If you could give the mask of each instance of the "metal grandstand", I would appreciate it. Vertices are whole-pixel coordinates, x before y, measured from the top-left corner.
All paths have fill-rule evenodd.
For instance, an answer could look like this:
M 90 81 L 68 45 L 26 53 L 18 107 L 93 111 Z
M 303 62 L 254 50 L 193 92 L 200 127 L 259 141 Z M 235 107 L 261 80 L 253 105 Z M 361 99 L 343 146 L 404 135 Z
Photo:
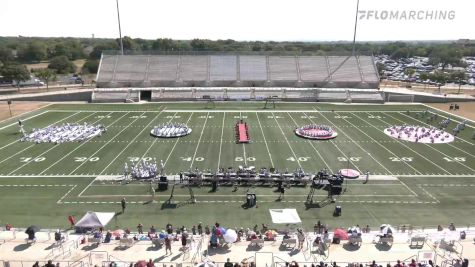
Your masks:
M 375 89 L 379 87 L 379 76 L 372 56 L 355 55 L 357 56 L 320 56 L 294 55 L 290 56 L 274 55 L 243 55 L 222 53 L 224 54 L 189 54 L 133 55 L 103 54 L 96 79 L 97 88 L 144 88 L 177 87 L 269 87 L 310 88 L 352 88 Z

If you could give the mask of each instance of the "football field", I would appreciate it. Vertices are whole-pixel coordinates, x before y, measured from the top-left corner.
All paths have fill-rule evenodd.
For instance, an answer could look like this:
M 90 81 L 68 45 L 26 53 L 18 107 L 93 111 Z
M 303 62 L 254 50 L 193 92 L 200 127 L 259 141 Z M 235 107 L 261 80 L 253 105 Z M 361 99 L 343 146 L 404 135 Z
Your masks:
M 221 221 L 230 224 L 249 226 L 269 221 L 268 208 L 294 207 L 298 209 L 305 225 L 309 226 L 319 219 L 344 225 L 355 223 L 372 225 L 390 220 L 403 224 L 424 225 L 448 224 L 457 209 L 473 209 L 475 202 L 473 192 L 475 188 L 475 140 L 471 140 L 474 130 L 472 122 L 456 138 L 454 142 L 446 144 L 419 144 L 393 139 L 382 131 L 393 125 L 435 126 L 449 115 L 422 105 L 345 105 L 286 103 L 277 104 L 276 109 L 263 109 L 263 103 L 217 103 L 214 108 L 206 109 L 204 104 L 179 103 L 139 104 L 64 104 L 52 105 L 22 116 L 25 130 L 67 123 L 86 123 L 106 125 L 107 130 L 103 135 L 83 142 L 57 144 L 21 142 L 18 124 L 15 120 L 0 122 L 0 199 L 4 204 L 0 217 L 0 224 L 11 223 L 22 225 L 30 224 L 32 219 L 43 225 L 59 227 L 66 225 L 66 215 L 73 214 L 79 217 L 87 210 L 104 211 L 118 211 L 120 198 L 126 197 L 129 203 L 127 212 L 116 217 L 115 225 L 132 227 L 139 222 L 163 225 L 169 221 L 179 224 Z M 126 184 L 110 181 L 98 181 L 96 177 L 111 177 L 123 175 L 124 163 L 142 159 L 155 159 L 164 163 L 166 174 L 173 175 L 190 169 L 211 170 L 241 166 L 269 167 L 291 171 L 301 167 L 306 173 L 315 173 L 325 167 L 334 172 L 347 167 L 371 174 L 370 182 L 348 181 L 346 191 L 336 202 L 344 207 L 343 217 L 331 217 L 335 203 L 324 203 L 319 207 L 304 205 L 310 187 L 296 187 L 289 189 L 283 201 L 276 201 L 278 194 L 268 187 L 250 188 L 258 194 L 259 209 L 246 210 L 241 207 L 247 187 L 237 189 L 222 187 L 215 193 L 205 187 L 193 189 L 198 203 L 190 204 L 188 189 L 177 186 L 174 193 L 174 206 L 166 203 L 171 191 L 157 192 L 155 201 L 151 202 L 150 185 L 137 182 Z M 299 138 L 294 132 L 295 128 L 308 124 L 323 124 L 331 127 L 339 134 L 334 140 L 316 141 Z M 168 122 L 186 123 L 193 131 L 186 137 L 163 139 L 151 137 L 150 132 L 153 127 Z M 241 119 L 249 125 L 250 144 L 236 144 L 235 123 Z M 454 117 L 448 127 L 449 132 L 464 119 Z M 462 223 L 475 222 L 474 217 L 470 215 L 456 220 Z M 436 121 L 427 120 L 431 114 L 439 114 Z M 325 192 L 317 192 L 316 198 L 325 199 Z

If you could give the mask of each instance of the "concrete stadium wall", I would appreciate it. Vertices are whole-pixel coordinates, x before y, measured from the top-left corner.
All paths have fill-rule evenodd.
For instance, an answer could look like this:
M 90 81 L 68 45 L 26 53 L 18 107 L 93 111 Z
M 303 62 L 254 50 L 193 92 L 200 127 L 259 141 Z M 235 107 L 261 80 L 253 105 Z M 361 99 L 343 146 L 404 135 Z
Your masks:
M 79 101 L 85 101 L 90 102 L 92 93 L 91 91 L 87 91 L 83 92 L 75 92 L 69 93 L 53 94 L 41 95 L 29 96 L 13 95 L 4 100 L 21 101 L 35 101 L 56 102 Z

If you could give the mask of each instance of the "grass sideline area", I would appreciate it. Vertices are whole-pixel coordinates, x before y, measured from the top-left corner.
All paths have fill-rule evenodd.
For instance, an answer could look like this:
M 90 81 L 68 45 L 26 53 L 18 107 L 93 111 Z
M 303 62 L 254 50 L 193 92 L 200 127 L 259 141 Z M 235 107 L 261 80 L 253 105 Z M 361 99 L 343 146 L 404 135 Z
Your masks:
M 303 103 L 277 103 L 275 109 L 263 109 L 264 103 L 231 102 L 218 104 L 212 109 L 205 108 L 205 103 L 111 104 L 55 104 L 21 116 L 27 131 L 53 124 L 84 122 L 105 124 L 108 130 L 103 136 L 82 143 L 38 144 L 17 142 L 20 137 L 16 120 L 12 119 L 0 123 L 0 202 L 4 203 L 0 217 L 0 226 L 10 222 L 17 227 L 37 224 L 45 228 L 68 227 L 67 216 L 72 214 L 79 219 L 87 210 L 120 212 L 120 199 L 125 196 L 130 204 L 124 214 L 118 214 L 110 226 L 134 228 L 140 221 L 147 227 L 153 224 L 161 227 L 168 223 L 190 227 L 200 221 L 208 225 L 218 221 L 226 225 L 247 227 L 270 222 L 269 208 L 296 208 L 308 230 L 319 219 L 332 226 L 369 225 L 374 227 L 382 223 L 424 225 L 447 224 L 453 222 L 465 225 L 475 222 L 473 215 L 460 216 L 461 210 L 469 211 L 475 204 L 473 190 L 475 186 L 475 153 L 472 121 L 451 144 L 416 144 L 392 139 L 381 131 L 392 125 L 437 125 L 447 114 L 423 105 L 342 105 Z M 334 203 L 320 203 L 324 207 L 306 206 L 305 201 L 310 187 L 293 187 L 287 191 L 283 201 L 277 201 L 278 193 L 271 187 L 240 187 L 235 193 L 232 187 L 220 187 L 217 192 L 211 192 L 209 187 L 193 188 L 198 203 L 190 204 L 188 190 L 178 185 L 175 189 L 173 206 L 166 203 L 171 190 L 156 193 L 155 202 L 151 202 L 150 184 L 136 182 L 129 184 L 95 181 L 98 175 L 121 175 L 124 163 L 132 158 L 139 159 L 148 157 L 164 161 L 166 173 L 173 174 L 196 167 L 202 170 L 242 165 L 293 170 L 299 167 L 312 174 L 326 167 L 334 172 L 349 166 L 362 172 L 368 170 L 377 177 L 366 185 L 359 181 L 348 181 L 345 193 Z M 338 134 L 337 139 L 325 141 L 311 141 L 297 137 L 292 131 L 299 126 L 312 123 L 330 125 Z M 158 139 L 150 136 L 151 127 L 168 122 L 185 122 L 194 130 L 190 136 L 172 139 Z M 241 118 L 249 125 L 250 144 L 235 144 L 234 125 Z M 258 198 L 258 208 L 243 209 L 244 195 L 248 189 L 256 193 Z M 421 114 L 425 111 L 439 114 L 438 121 L 428 122 Z M 334 205 L 341 205 L 344 209 L 341 217 L 332 217 Z M 316 201 L 324 200 L 327 192 L 317 191 Z M 447 129 L 451 130 L 461 119 L 452 116 L 454 120 Z M 393 180 L 377 180 L 379 176 L 395 176 Z

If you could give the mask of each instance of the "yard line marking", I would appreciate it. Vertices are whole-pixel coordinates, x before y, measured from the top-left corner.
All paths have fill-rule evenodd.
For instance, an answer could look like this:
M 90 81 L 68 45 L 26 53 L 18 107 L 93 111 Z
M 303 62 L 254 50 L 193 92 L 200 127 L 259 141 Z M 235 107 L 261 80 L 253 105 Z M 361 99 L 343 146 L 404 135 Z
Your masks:
M 128 143 L 116 156 L 99 174 L 100 175 L 102 175 L 108 168 L 112 163 L 114 163 L 117 158 L 139 137 L 143 132 L 143 131 L 148 130 L 148 128 L 153 121 L 154 121 L 160 116 L 161 112 L 160 112 L 140 131 L 132 140 L 133 141 L 128 142 Z M 141 117 L 140 115 L 139 117 Z
M 443 171 L 449 174 L 453 175 L 453 174 L 444 169 L 437 164 L 433 162 L 426 157 L 417 152 L 405 144 L 400 140 L 398 139 L 394 139 L 396 140 L 402 145 L 415 153 L 422 157 L 429 162 Z M 391 125 L 381 119 L 377 118 L 375 119 L 379 120 L 388 125 Z M 370 125 L 372 124 L 366 121 L 366 123 L 370 124 Z M 435 149 L 437 151 L 444 154 L 436 149 Z M 370 115 L 370 113 L 366 113 L 369 115 Z M 354 115 L 357 117 L 358 117 L 356 114 Z M 474 170 L 470 168 L 472 170 L 475 172 L 475 170 Z
M 219 170 L 220 166 L 221 159 L 222 147 L 223 140 L 224 126 L 225 117 L 226 113 L 223 113 L 223 117 L 221 131 L 220 144 L 218 158 L 217 170 Z
M 16 153 L 12 155 L 7 158 L 6 158 L 1 161 L 0 160 L 0 164 L 6 161 L 7 160 L 8 160 L 17 155 L 30 148 L 36 145 L 35 143 L 31 145 Z
M 57 202 L 57 204 L 61 204 L 63 199 L 68 195 L 69 195 L 70 192 L 74 190 L 77 186 L 78 185 L 73 185 L 71 189 L 64 194 Z
M 190 166 L 190 170 L 192 168 L 196 155 L 198 149 L 201 141 L 204 130 L 206 126 L 207 121 L 209 116 L 209 111 L 206 116 L 206 117 L 201 133 L 196 147 L 195 150 Z
M 76 111 L 76 112 L 69 116 L 59 120 L 53 123 L 48 125 L 46 127 L 42 127 L 45 128 L 51 126 L 67 119 L 71 117 L 80 113 L 81 112 Z M 18 140 L 16 140 L 2 147 L 0 147 L 0 151 L 1 150 L 15 143 L 19 142 L 19 138 Z
M 165 167 L 176 146 L 179 141 L 181 138 L 182 137 L 178 137 L 174 144 L 174 147 L 173 145 L 172 149 L 168 155 L 164 163 L 164 167 Z M 188 124 L 194 113 L 192 111 L 189 117 L 186 122 L 186 124 Z
M 472 153 L 466 152 L 465 150 L 461 149 L 456 146 L 451 144 L 452 143 L 446 143 L 450 146 L 472 157 L 475 157 Z M 401 112 L 400 114 L 405 116 L 409 118 L 422 123 L 431 127 L 433 126 L 429 124 L 415 118 L 413 118 Z M 386 115 L 395 119 L 396 120 L 403 122 L 403 121 L 399 119 L 388 114 L 386 114 Z M 467 142 L 463 138 L 459 138 L 456 140 L 461 140 Z M 469 144 L 474 145 L 472 144 L 468 142 Z
M 41 175 L 48 170 L 54 166 L 58 163 L 63 160 L 75 151 L 93 139 L 94 138 L 91 138 L 83 142 L 78 146 L 65 155 L 61 158 L 49 166 L 40 173 L 38 174 Z M 94 124 L 104 119 L 106 118 L 102 118 L 94 122 Z M 120 118 L 110 124 L 109 126 L 112 125 L 120 119 Z M 113 113 L 114 112 L 110 112 L 105 116 L 107 116 Z M 95 114 L 94 112 L 93 114 Z
M 305 141 L 308 142 L 312 147 L 324 163 L 329 171 L 330 169 L 331 171 L 331 167 L 330 167 L 322 156 L 313 144 L 313 142 L 312 142 L 308 139 Z M 291 115 L 290 113 L 287 113 L 297 127 L 298 127 L 298 124 L 297 123 Z
M 291 151 L 300 168 L 302 169 L 302 167 L 299 160 L 290 144 L 286 136 L 277 120 L 273 112 L 272 111 L 272 115 L 279 128 Z
M 26 118 L 20 121 L 22 121 L 23 122 L 39 116 L 49 112 L 49 110 L 47 110 L 40 113 Z M 2 130 L 11 126 L 18 125 L 18 122 L 15 122 L 8 125 L 1 127 L 0 130 Z M 14 119 L 20 116 L 24 115 L 26 114 L 22 114 L 6 119 Z M 34 111 L 29 111 L 32 112 Z
M 245 166 L 247 166 L 247 157 L 246 152 L 245 143 L 242 143 L 243 150 L 243 154 L 244 162 Z M 242 113 L 241 111 L 239 112 L 240 120 L 242 119 Z
M 413 191 L 409 186 L 406 186 L 408 185 L 399 179 L 398 180 L 400 183 L 401 184 L 409 191 L 415 196 L 417 197 L 419 195 Z
M 59 145 L 57 143 L 50 148 L 42 153 L 34 157 L 35 158 L 41 157 L 43 155 L 47 153 L 55 148 L 59 147 Z M 19 167 L 15 169 L 9 173 L 7 174 L 10 175 L 19 170 L 33 161 L 28 161 Z M 96 113 L 93 113 L 75 122 L 79 122 L 86 119 L 91 116 L 95 114 Z
M 427 195 L 438 203 L 440 203 L 440 201 L 431 194 L 425 189 L 421 186 L 418 186 L 423 192 L 427 194 Z
M 128 128 L 123 128 L 122 130 L 115 135 L 107 142 L 97 150 L 90 156 L 84 161 L 80 164 L 72 171 L 68 174 L 71 175 L 87 162 L 100 151 L 106 146 L 109 144 L 118 136 L 124 131 Z M 142 113 L 142 114 L 133 120 L 130 124 L 132 124 L 140 118 L 145 112 Z M 125 113 L 120 119 L 121 119 L 129 113 Z
M 159 138 L 155 137 L 154 140 L 150 146 L 149 146 L 145 152 L 146 153 L 143 153 L 138 162 L 140 162 L 147 154 L 153 146 L 156 143 Z M 175 112 L 173 116 L 171 118 L 167 123 L 168 124 L 170 124 L 173 119 L 176 116 L 177 112 Z M 143 128 L 148 127 L 146 126 L 142 126 Z M 132 140 L 131 142 L 133 142 Z M 159 114 L 160 116 L 160 113 Z M 157 116 L 158 118 L 158 115 Z
M 346 119 L 344 118 L 342 119 L 346 121 L 346 122 L 353 126 L 359 131 L 369 138 L 374 141 L 380 146 L 394 156 L 400 158 L 400 157 L 390 150 L 385 146 L 384 146 L 378 142 L 371 136 L 369 135 L 364 131 L 357 127 L 352 123 Z M 414 170 L 416 173 L 421 174 L 423 174 L 405 161 L 401 161 L 405 164 Z M 360 118 L 358 115 L 355 114 L 353 115 L 366 123 L 368 123 L 367 122 Z
M 257 112 L 256 111 L 256 116 L 258 121 L 264 141 L 268 154 L 268 156 L 269 156 L 272 167 L 274 167 L 274 165 L 270 151 L 268 145 L 265 135 L 263 131 L 263 128 L 261 123 Z
M 95 178 L 94 178 L 77 196 L 78 197 L 83 197 L 82 194 L 95 182 Z

